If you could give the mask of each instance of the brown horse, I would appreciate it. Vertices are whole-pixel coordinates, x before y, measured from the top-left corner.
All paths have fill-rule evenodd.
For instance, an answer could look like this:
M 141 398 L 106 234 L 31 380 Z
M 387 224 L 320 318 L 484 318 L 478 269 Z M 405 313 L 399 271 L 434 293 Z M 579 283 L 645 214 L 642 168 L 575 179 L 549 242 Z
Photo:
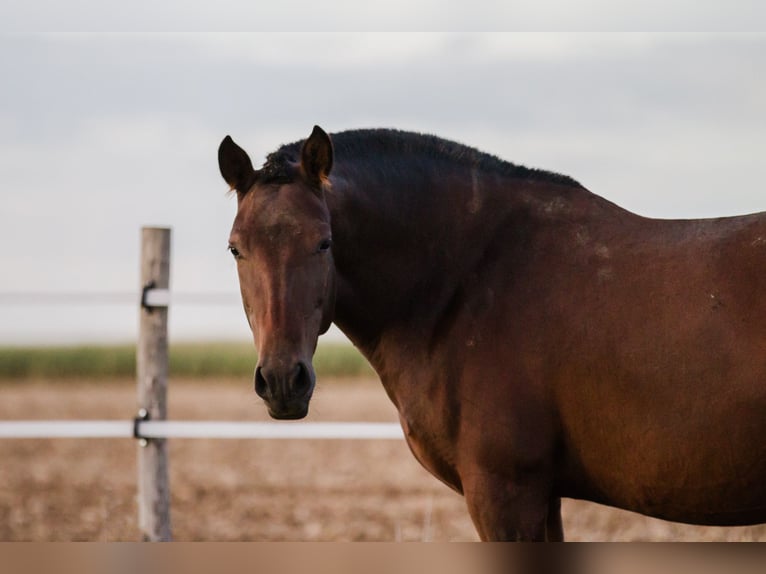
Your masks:
M 237 261 L 242 298 L 260 360 L 255 372 L 255 389 L 276 419 L 305 417 L 316 379 L 310 362 L 318 337 L 334 320 L 373 365 L 398 412 L 409 446 L 424 467 L 463 496 L 482 540 L 562 540 L 560 497 L 585 499 L 669 520 L 706 525 L 746 525 L 766 520 L 766 214 L 705 220 L 656 220 L 637 216 L 593 194 L 568 177 L 515 165 L 437 137 L 387 130 L 348 131 L 330 137 L 317 126 L 307 140 L 280 147 L 257 171 L 244 151 L 227 136 L 218 150 L 222 177 L 237 191 L 238 210 L 228 244 Z

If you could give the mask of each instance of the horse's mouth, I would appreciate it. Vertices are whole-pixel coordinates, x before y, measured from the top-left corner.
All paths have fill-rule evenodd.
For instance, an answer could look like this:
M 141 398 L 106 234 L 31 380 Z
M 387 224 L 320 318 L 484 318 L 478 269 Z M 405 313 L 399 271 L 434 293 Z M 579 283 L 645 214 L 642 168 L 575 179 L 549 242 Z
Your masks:
M 289 408 L 276 410 L 269 406 L 268 411 L 269 415 L 274 419 L 279 420 L 297 420 L 305 418 L 308 413 L 308 404 L 307 404 Z

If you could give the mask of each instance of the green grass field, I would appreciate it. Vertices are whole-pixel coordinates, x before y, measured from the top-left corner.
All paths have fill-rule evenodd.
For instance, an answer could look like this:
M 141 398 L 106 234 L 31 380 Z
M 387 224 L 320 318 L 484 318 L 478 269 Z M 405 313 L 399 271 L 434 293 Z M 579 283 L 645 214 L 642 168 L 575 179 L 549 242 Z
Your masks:
M 65 378 L 90 379 L 123 378 L 135 376 L 135 345 L 46 347 L 0 347 L 0 381 L 20 380 Z M 252 345 L 240 343 L 184 343 L 170 345 L 170 376 L 196 378 L 252 376 L 257 360 L 257 355 Z M 314 366 L 318 376 L 339 377 L 353 377 L 373 374 L 371 367 L 354 347 L 344 344 L 322 344 L 318 348 L 314 358 Z

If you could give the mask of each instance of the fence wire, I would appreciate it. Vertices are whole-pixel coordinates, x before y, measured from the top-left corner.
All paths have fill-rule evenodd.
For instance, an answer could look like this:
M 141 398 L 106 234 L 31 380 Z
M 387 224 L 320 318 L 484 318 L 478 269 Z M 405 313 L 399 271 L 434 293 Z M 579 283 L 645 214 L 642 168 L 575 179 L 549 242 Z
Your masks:
M 135 305 L 141 302 L 141 291 L 100 291 L 86 292 L 64 291 L 6 291 L 0 293 L 0 306 L 33 305 Z M 171 291 L 172 304 L 191 306 L 241 306 L 240 293 L 232 292 L 179 292 Z
M 227 421 L 166 421 L 136 420 L 130 421 L 108 420 L 26 420 L 22 421 L 0 421 L 0 439 L 81 438 L 129 438 L 144 439 L 167 438 L 204 439 L 305 439 L 326 440 L 330 439 L 361 440 L 400 440 L 404 438 L 402 428 L 398 423 L 342 422 L 249 422 Z

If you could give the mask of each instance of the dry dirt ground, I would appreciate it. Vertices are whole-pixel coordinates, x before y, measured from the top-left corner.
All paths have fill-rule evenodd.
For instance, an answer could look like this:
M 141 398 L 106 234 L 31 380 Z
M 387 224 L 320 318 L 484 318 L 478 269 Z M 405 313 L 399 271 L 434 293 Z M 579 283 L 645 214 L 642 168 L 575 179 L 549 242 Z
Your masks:
M 176 439 L 169 442 L 173 531 L 175 540 L 330 541 L 468 541 L 477 539 L 462 498 L 433 478 L 414 459 L 402 441 L 305 440 L 301 441 Z M 0 448 L 0 540 L 71 541 L 131 541 L 139 538 L 136 522 L 136 445 L 132 439 L 1 439 Z M 131 419 L 135 410 L 135 389 L 130 381 L 105 383 L 39 382 L 0 385 L 0 419 Z M 704 528 L 668 523 L 589 503 L 565 500 L 564 505 L 565 532 L 570 540 L 766 540 L 766 527 L 728 528 Z M 172 381 L 169 396 L 169 418 L 180 420 L 266 420 L 267 415 L 246 381 L 180 381 Z M 379 384 L 372 380 L 320 382 L 309 421 L 396 421 L 396 414 Z

